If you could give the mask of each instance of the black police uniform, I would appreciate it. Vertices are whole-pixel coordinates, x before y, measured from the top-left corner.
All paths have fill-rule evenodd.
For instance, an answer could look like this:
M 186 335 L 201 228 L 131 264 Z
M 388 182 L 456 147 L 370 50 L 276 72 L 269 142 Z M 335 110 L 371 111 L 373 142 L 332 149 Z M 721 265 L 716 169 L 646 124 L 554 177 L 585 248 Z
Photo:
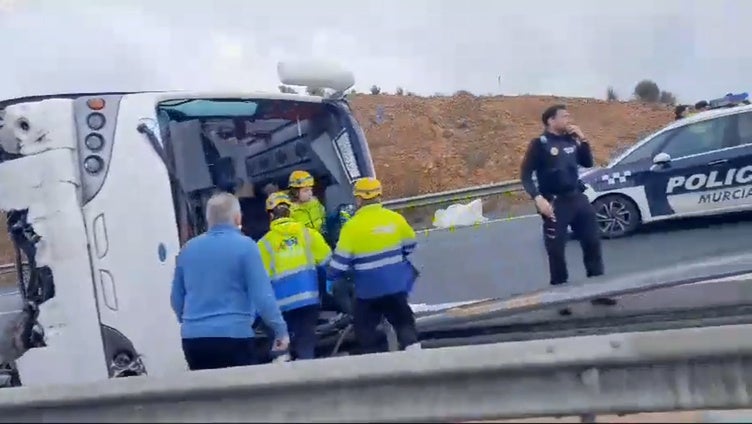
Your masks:
M 585 142 L 579 143 L 570 135 L 560 135 L 546 132 L 541 136 L 531 140 L 521 166 L 521 180 L 527 193 L 533 198 L 540 194 L 550 202 L 554 210 L 555 222 L 543 216 L 544 242 L 548 257 L 551 285 L 566 284 L 568 276 L 565 254 L 565 248 L 568 237 L 568 227 L 570 226 L 581 244 L 587 276 L 590 277 L 604 274 L 604 269 L 595 211 L 584 194 L 584 185 L 579 179 L 578 166 L 592 167 L 594 162 L 590 146 Z M 533 171 L 537 175 L 538 187 L 533 180 Z

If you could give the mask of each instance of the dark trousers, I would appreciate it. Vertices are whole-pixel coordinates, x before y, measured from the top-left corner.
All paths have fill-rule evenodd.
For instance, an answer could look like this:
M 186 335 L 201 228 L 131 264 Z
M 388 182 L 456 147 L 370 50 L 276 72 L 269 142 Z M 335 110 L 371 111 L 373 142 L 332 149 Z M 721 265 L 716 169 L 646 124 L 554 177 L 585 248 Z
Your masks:
M 311 305 L 283 312 L 283 317 L 287 324 L 290 335 L 290 351 L 292 358 L 296 360 L 315 359 L 315 350 L 317 342 L 316 329 L 320 309 L 320 305 Z
M 257 362 L 254 349 L 255 343 L 254 338 L 228 338 L 219 337 L 215 338 L 198 338 L 182 339 L 182 344 L 184 355 L 190 370 L 214 369 L 241 366 L 255 365 Z
M 385 350 L 382 341 L 382 334 L 376 329 L 384 317 L 391 324 L 395 330 L 401 349 L 418 342 L 418 338 L 414 314 L 407 300 L 407 293 L 399 293 L 371 299 L 356 299 L 354 313 L 354 331 L 362 353 L 373 353 Z
M 353 315 L 354 291 L 354 286 L 352 282 L 346 279 L 340 279 L 334 283 L 332 296 L 339 311 L 349 315 Z
M 552 202 L 555 218 L 555 222 L 543 217 L 543 227 L 544 243 L 548 257 L 550 276 L 550 284 L 555 285 L 567 283 L 568 273 L 565 254 L 565 249 L 568 238 L 568 229 L 570 225 L 582 248 L 585 269 L 588 277 L 601 275 L 605 272 L 602 257 L 601 242 L 598 229 L 595 211 L 585 195 L 581 193 L 555 197 Z
M 327 310 L 331 310 L 343 313 L 352 317 L 353 312 L 354 296 L 354 286 L 351 281 L 344 279 L 340 279 L 333 282 L 332 294 L 326 293 L 324 284 L 321 284 L 320 293 L 322 293 L 321 300 L 323 309 Z

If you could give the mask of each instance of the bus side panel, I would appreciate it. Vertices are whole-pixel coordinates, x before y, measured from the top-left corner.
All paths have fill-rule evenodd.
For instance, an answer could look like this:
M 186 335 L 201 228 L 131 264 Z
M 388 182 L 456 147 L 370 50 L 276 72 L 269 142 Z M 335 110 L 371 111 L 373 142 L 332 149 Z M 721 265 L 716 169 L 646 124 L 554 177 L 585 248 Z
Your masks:
M 26 156 L 0 164 L 0 210 L 29 209 L 28 221 L 41 237 L 35 258 L 39 267 L 46 265 L 52 270 L 56 294 L 40 306 L 39 321 L 45 332 L 47 347 L 30 349 L 17 362 L 22 384 L 26 386 L 88 382 L 106 378 L 107 373 L 97 312 L 84 224 L 79 202 L 80 175 L 76 163 L 76 140 L 71 101 L 56 99 L 7 107 L 5 117 L 6 131 L 16 131 L 12 137 L 21 142 L 20 149 Z
M 121 98 L 110 161 L 105 180 L 97 193 L 84 207 L 84 215 L 89 233 L 90 247 L 98 296 L 101 322 L 108 333 L 120 333 L 128 339 L 142 359 L 148 375 L 163 375 L 187 370 L 182 352 L 179 326 L 170 305 L 170 295 L 175 259 L 179 251 L 178 235 L 168 174 L 165 166 L 144 135 L 137 131 L 138 124 L 147 121 L 156 128 L 155 94 L 133 94 Z

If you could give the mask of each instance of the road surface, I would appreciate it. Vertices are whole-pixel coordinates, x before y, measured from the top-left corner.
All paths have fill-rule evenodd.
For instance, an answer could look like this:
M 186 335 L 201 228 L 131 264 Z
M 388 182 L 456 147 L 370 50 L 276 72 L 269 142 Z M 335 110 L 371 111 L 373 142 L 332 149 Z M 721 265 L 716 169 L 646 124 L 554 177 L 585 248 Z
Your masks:
M 508 296 L 544 288 L 548 283 L 548 270 L 539 217 L 533 216 L 450 230 L 435 230 L 419 235 L 419 245 L 414 255 L 414 263 L 421 271 L 421 276 L 410 302 L 432 304 Z M 752 251 L 752 214 L 738 214 L 719 218 L 687 220 L 656 225 L 630 237 L 603 241 L 603 247 L 606 273 L 610 276 L 664 267 L 678 262 L 711 256 Z M 580 245 L 572 240 L 567 247 L 570 281 L 585 279 Z
M 539 218 L 534 216 L 493 222 L 473 227 L 459 228 L 453 231 L 437 230 L 419 233 L 419 248 L 414 255 L 414 263 L 421 271 L 421 277 L 411 298 L 412 303 L 435 304 L 474 300 L 492 297 L 504 297 L 544 288 L 548 283 L 548 271 Z M 627 238 L 603 241 L 606 270 L 608 276 L 663 267 L 682 261 L 717 255 L 738 253 L 752 250 L 752 214 L 740 214 L 728 217 L 685 221 L 658 225 Z M 581 251 L 577 241 L 571 241 L 567 247 L 571 281 L 584 279 Z M 17 296 L 0 294 L 0 321 L 10 311 L 18 308 L 19 302 Z

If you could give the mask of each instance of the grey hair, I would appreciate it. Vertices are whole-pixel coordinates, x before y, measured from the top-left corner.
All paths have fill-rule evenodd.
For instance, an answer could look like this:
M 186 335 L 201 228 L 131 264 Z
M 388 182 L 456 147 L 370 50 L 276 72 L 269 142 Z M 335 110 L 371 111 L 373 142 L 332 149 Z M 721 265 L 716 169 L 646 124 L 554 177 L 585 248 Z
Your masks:
M 206 220 L 209 228 L 210 228 L 216 225 L 226 224 L 235 225 L 234 219 L 241 213 L 241 210 L 239 200 L 232 194 L 225 192 L 213 194 L 207 202 L 206 209 Z

